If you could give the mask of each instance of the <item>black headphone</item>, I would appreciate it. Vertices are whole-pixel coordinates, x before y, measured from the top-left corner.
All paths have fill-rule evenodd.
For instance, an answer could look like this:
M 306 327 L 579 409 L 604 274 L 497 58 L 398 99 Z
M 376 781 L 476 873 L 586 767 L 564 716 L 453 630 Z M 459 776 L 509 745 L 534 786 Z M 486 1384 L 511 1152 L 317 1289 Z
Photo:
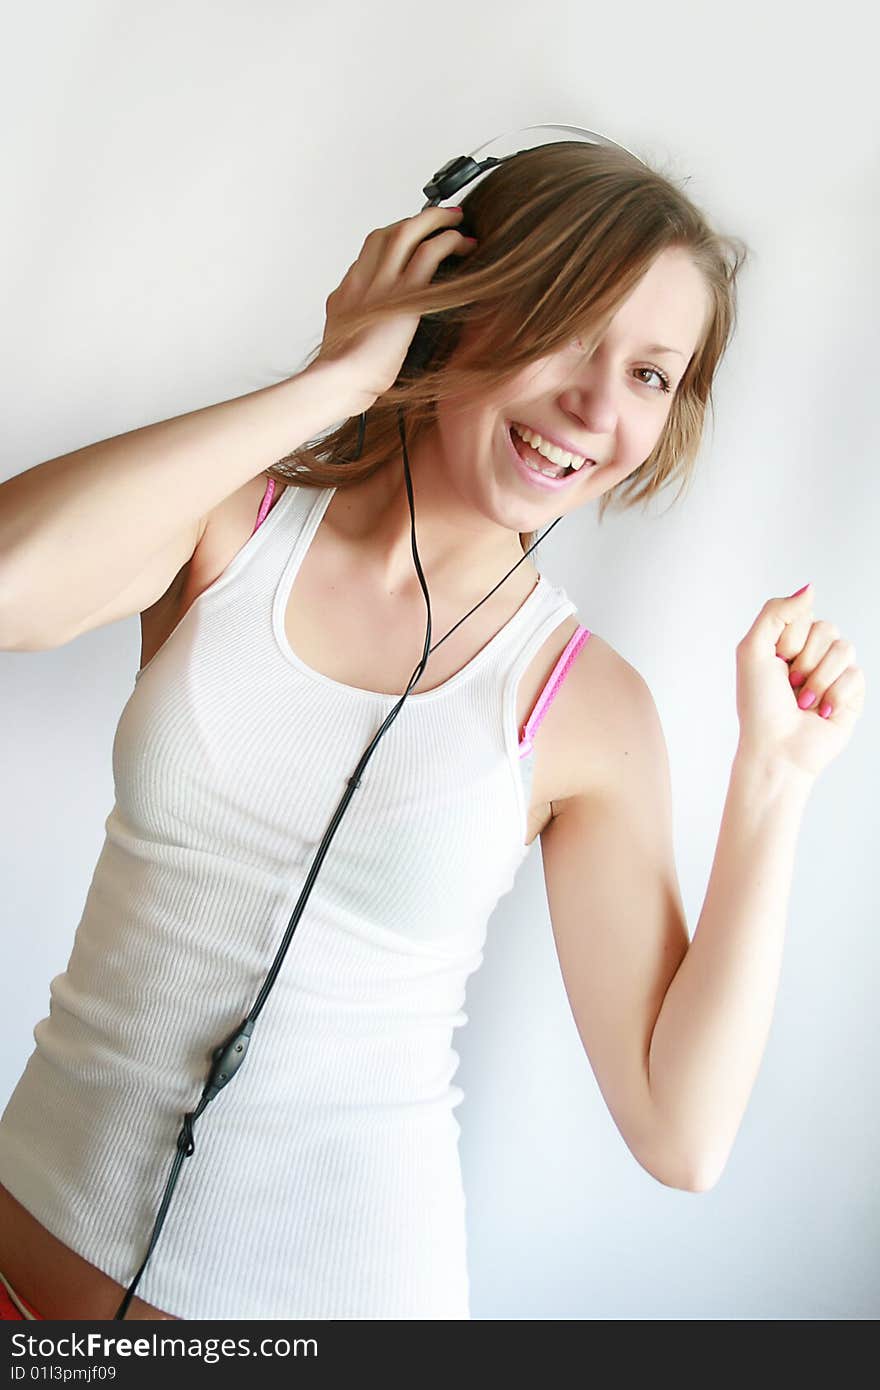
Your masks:
M 243 1063 L 257 1019 L 276 980 L 294 932 L 331 841 L 355 790 L 361 785 L 361 775 L 380 740 L 399 713 L 407 697 L 425 669 L 429 655 L 506 580 L 562 518 L 557 518 L 512 568 L 432 649 L 430 645 L 432 627 L 430 599 L 420 562 L 416 541 L 414 504 L 402 409 L 397 410 L 411 520 L 412 549 L 415 566 L 426 601 L 427 619 L 424 652 L 403 695 L 385 719 L 356 766 L 317 851 L 274 960 L 251 1009 L 234 1031 L 211 1052 L 211 1069 L 196 1109 L 185 1114 L 177 1142 L 177 1150 L 144 1260 L 132 1280 L 113 1320 L 123 1320 L 157 1241 L 185 1158 L 191 1157 L 195 1150 L 193 1135 L 195 1122 L 221 1089 L 231 1081 Z M 575 126 L 537 125 L 494 138 L 468 155 L 457 155 L 436 171 L 422 190 L 428 200 L 420 210 L 439 204 L 485 173 L 533 145 L 499 157 L 479 157 L 486 148 L 501 139 L 533 130 L 555 130 L 588 142 L 624 148 L 601 134 Z M 423 318 L 418 326 L 402 369 L 424 370 L 436 345 L 436 328 Z M 363 449 L 366 415 L 360 415 L 356 460 Z

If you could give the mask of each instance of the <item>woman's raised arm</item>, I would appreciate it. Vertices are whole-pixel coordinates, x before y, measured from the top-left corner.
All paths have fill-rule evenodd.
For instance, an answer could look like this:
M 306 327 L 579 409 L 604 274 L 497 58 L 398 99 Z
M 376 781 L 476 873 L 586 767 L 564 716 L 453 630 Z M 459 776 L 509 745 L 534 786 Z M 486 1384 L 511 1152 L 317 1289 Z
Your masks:
M 353 390 L 345 364 L 320 362 L 283 381 L 248 394 L 104 440 L 34 466 L 0 484 L 0 649 L 23 650 L 61 645 L 89 625 L 89 619 L 125 590 L 129 612 L 142 611 L 160 597 L 198 546 L 208 514 L 236 490 L 310 438 L 364 408 L 362 395 Z

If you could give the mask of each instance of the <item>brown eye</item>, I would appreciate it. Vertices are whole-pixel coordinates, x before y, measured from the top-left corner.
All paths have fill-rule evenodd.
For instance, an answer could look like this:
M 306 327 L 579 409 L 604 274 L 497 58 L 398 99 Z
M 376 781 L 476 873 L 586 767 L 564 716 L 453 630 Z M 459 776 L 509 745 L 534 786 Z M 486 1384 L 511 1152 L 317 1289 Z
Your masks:
M 653 387 L 650 389 L 665 392 L 670 392 L 670 381 L 668 376 L 658 368 L 654 367 L 643 367 L 635 370 L 653 374 L 657 376 L 661 379 L 661 386 L 657 387 Z

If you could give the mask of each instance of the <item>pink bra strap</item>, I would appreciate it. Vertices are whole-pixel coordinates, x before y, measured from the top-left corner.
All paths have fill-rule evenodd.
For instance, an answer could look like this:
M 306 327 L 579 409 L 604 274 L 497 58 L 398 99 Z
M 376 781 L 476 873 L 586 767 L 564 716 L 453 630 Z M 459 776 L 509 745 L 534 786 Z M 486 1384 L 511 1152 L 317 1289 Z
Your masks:
M 271 476 L 268 480 L 267 486 L 263 496 L 255 525 L 251 534 L 252 536 L 262 523 L 268 513 L 274 493 L 275 485 L 275 480 Z
M 519 746 L 520 758 L 527 756 L 532 750 L 534 737 L 549 707 L 559 690 L 578 652 L 591 634 L 583 625 L 579 625 L 561 654 L 532 711 L 523 729 L 523 734 Z

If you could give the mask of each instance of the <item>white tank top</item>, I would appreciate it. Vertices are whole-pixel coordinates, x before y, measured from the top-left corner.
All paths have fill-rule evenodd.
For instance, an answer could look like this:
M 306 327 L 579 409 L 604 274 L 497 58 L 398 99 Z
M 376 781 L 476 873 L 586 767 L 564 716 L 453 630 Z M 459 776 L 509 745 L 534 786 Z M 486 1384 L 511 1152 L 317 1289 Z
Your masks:
M 137 1296 L 183 1319 L 468 1318 L 465 1210 L 458 1146 L 455 1028 L 465 1023 L 465 981 L 481 962 L 488 920 L 525 858 L 531 755 L 522 756 L 516 723 L 516 685 L 533 655 L 575 605 L 543 575 L 518 611 L 467 665 L 434 690 L 412 692 L 372 755 L 327 852 L 240 1071 L 195 1123 L 193 1156 L 186 1159 Z M 143 1261 L 174 1157 L 183 1116 L 199 1102 L 214 1049 L 249 1011 L 275 956 L 317 848 L 367 743 L 400 697 L 336 683 L 299 660 L 285 637 L 284 614 L 295 576 L 334 490 L 290 486 L 218 579 L 202 593 L 137 677 L 112 743 L 115 799 L 66 970 L 51 981 L 49 1015 L 33 1028 L 36 1046 L 0 1120 L 0 1181 L 55 1236 L 126 1288 Z

